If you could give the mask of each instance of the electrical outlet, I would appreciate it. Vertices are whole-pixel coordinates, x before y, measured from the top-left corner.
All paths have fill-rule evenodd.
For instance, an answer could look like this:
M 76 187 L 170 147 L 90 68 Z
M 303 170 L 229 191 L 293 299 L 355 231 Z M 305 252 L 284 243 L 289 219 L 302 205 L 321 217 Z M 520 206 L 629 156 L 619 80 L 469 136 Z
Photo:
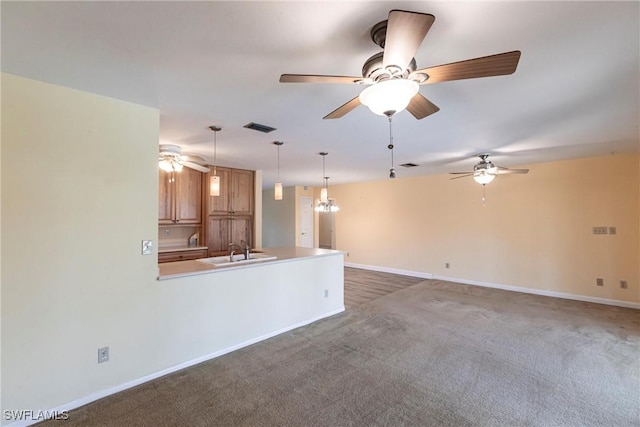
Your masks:
M 596 285 L 599 286 L 604 286 L 604 280 L 601 278 L 597 278 L 596 281 Z
M 628 285 L 626 280 L 620 280 L 620 288 L 623 289 L 627 289 L 628 287 Z
M 107 346 L 108 347 L 103 347 L 98 349 L 98 363 L 102 363 L 110 361 L 109 360 L 109 347 Z
M 329 291 L 327 290 L 329 289 L 325 289 L 324 292 L 324 298 L 328 298 Z
M 142 240 L 142 255 L 151 255 L 153 252 L 153 241 L 151 240 Z
M 612 235 L 616 235 L 616 227 L 614 226 L 610 226 L 609 229 L 609 234 Z
M 446 262 L 448 263 L 445 263 L 445 268 L 448 269 L 450 268 L 450 263 Z
M 166 237 L 170 236 L 170 229 L 164 229 L 164 236 Z
M 595 226 L 592 228 L 594 236 L 595 235 L 606 235 L 608 230 L 606 226 Z

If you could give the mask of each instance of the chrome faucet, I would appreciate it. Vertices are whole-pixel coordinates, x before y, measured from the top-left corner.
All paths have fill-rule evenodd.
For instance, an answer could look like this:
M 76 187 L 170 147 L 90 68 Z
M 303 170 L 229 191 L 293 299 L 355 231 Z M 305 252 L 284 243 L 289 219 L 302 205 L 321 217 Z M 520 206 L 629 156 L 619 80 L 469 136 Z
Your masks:
M 245 247 L 242 247 L 245 259 L 246 260 L 250 259 L 250 248 L 248 244 L 247 244 L 245 240 L 241 240 L 241 245 Z
M 230 262 L 233 262 L 234 249 L 237 248 L 242 250 L 244 255 L 244 259 L 246 260 L 250 259 L 250 249 L 249 245 L 244 241 L 246 240 L 241 240 L 241 245 L 238 245 L 234 243 L 230 243 L 228 246 L 230 247 Z

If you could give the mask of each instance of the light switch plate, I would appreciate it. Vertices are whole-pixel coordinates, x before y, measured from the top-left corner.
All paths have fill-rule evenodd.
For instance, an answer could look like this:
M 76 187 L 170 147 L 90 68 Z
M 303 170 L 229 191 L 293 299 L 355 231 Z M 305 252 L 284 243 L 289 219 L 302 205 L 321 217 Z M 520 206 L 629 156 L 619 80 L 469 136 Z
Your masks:
M 142 243 L 142 255 L 149 255 L 153 254 L 153 241 L 151 240 L 143 240 Z

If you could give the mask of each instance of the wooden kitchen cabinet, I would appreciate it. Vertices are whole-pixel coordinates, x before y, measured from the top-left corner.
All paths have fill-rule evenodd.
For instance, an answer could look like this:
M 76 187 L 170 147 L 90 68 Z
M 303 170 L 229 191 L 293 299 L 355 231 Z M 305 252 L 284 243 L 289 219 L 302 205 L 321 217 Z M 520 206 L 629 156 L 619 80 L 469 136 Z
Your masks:
M 208 196 L 208 207 L 207 211 L 209 215 L 253 215 L 254 189 L 254 171 L 237 169 L 223 168 L 217 168 L 217 174 L 220 178 L 220 196 Z M 212 173 L 210 172 L 207 176 L 207 182 Z
M 250 247 L 252 245 L 253 217 L 243 216 L 209 216 L 207 227 L 208 232 L 207 239 L 207 246 L 209 250 L 209 256 L 214 256 L 227 254 L 231 251 L 229 245 L 232 243 L 239 245 L 244 240 Z
M 176 224 L 202 224 L 202 188 L 203 174 L 190 168 L 185 167 L 179 172 L 167 172 L 159 169 L 159 224 L 163 225 Z
M 207 257 L 207 249 L 198 249 L 194 250 L 188 250 L 169 252 L 163 252 L 158 254 L 158 263 L 171 262 L 176 261 L 180 261 L 193 260 Z

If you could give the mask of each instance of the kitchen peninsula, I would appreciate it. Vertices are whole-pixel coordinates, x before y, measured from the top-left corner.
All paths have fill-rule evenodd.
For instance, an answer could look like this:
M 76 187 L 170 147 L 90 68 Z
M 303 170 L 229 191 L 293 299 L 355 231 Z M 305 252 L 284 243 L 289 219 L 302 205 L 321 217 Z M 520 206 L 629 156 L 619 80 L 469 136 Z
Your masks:
M 186 328 L 176 328 L 184 333 L 180 340 L 199 342 L 206 347 L 201 350 L 206 355 L 197 361 L 203 361 L 344 311 L 344 254 L 340 251 L 313 248 L 287 247 L 283 248 L 266 248 L 262 252 L 277 258 L 258 262 L 221 267 L 194 260 L 159 264 L 158 284 L 164 293 L 175 295 L 176 300 L 188 305 L 189 319 L 179 320 Z

